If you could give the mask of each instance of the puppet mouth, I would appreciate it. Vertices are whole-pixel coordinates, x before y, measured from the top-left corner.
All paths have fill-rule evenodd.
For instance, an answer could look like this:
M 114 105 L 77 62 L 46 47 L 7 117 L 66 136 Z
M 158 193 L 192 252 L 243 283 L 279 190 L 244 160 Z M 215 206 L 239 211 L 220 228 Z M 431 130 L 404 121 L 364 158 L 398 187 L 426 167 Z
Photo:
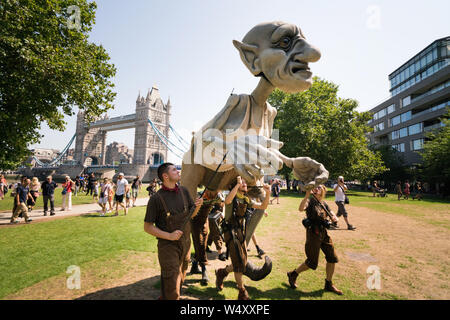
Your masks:
M 306 72 L 310 73 L 310 67 L 309 69 L 308 64 L 299 63 L 295 63 L 291 68 L 291 72 L 294 74 L 299 73 L 303 71 L 303 72 L 307 71 Z

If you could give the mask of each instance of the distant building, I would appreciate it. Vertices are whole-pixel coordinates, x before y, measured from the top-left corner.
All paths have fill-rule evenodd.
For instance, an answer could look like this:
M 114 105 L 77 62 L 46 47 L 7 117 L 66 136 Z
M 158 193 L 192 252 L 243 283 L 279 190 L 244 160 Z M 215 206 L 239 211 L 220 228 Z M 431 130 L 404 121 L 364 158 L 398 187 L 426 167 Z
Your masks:
M 125 144 L 116 142 L 113 142 L 106 147 L 106 154 L 105 158 L 106 164 L 112 164 L 129 163 L 133 163 L 133 154 L 134 150 L 133 149 L 129 149 Z
M 445 108 L 450 105 L 450 36 L 435 41 L 418 53 L 389 75 L 391 97 L 369 111 L 373 113 L 373 118 L 369 121 L 369 125 L 374 128 L 374 132 L 370 134 L 370 142 L 375 145 L 389 145 L 404 155 L 405 164 L 409 166 L 419 164 L 423 161 L 418 151 L 422 150 L 426 132 L 443 125 L 439 119 L 445 112 Z

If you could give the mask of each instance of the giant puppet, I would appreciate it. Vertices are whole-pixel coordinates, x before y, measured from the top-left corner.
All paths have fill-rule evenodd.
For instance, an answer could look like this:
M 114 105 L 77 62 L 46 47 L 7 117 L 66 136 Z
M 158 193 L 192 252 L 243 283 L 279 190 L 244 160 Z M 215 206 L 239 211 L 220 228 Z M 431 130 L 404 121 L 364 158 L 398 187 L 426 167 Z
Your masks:
M 272 138 L 274 120 L 277 112 L 266 100 L 276 87 L 289 94 L 308 90 L 312 84 L 312 74 L 309 64 L 319 60 L 321 55 L 319 50 L 310 44 L 297 26 L 282 22 L 260 23 L 247 33 L 241 42 L 232 40 L 239 53 L 242 61 L 253 75 L 260 78 L 258 85 L 251 94 L 231 94 L 222 110 L 193 136 L 190 148 L 184 155 L 181 176 L 181 184 L 187 188 L 194 199 L 199 186 L 205 186 L 211 190 L 226 190 L 238 175 L 246 180 L 250 188 L 250 196 L 262 200 L 265 192 L 261 187 L 264 174 L 275 174 L 283 164 L 293 169 L 294 176 L 301 182 L 304 189 L 310 189 L 328 180 L 328 172 L 323 165 L 308 157 L 289 158 L 279 151 L 283 143 Z M 247 242 L 249 241 L 263 214 L 263 210 L 255 210 L 247 226 Z

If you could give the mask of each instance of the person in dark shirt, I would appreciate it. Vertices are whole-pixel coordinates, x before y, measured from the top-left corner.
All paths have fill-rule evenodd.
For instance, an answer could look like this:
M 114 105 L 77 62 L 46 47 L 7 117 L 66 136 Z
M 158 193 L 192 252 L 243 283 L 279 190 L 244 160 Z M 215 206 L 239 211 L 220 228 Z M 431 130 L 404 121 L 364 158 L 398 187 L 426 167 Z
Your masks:
M 344 293 L 335 287 L 332 282 L 335 265 L 338 260 L 333 243 L 327 232 L 326 225 L 330 214 L 332 222 L 337 222 L 337 218 L 332 212 L 324 200 L 327 190 L 324 185 L 320 185 L 312 190 L 312 198 L 311 196 L 311 190 L 306 190 L 305 198 L 301 202 L 299 208 L 300 212 L 305 211 L 309 222 L 306 231 L 306 236 L 305 251 L 307 259 L 298 267 L 292 271 L 287 273 L 289 284 L 291 288 L 297 288 L 296 281 L 299 274 L 309 269 L 316 270 L 318 265 L 318 261 L 320 250 L 324 252 L 327 263 L 326 268 L 325 291 L 333 292 L 339 295 Z
M 57 187 L 57 184 L 53 181 L 52 180 L 52 176 L 47 176 L 46 181 L 42 183 L 41 187 L 43 191 L 44 212 L 44 216 L 47 216 L 48 208 L 48 201 L 50 201 L 51 210 L 50 211 L 50 215 L 55 215 L 54 200 L 54 191 Z
M 132 193 L 132 206 L 134 207 L 136 206 L 135 203 L 138 196 L 139 191 L 141 188 L 142 183 L 138 174 L 134 180 L 133 178 L 132 187 L 131 185 Z
M 87 196 L 90 192 L 91 197 L 92 196 L 94 188 L 94 185 L 97 180 L 95 177 L 94 173 L 91 173 L 91 174 L 88 179 L 87 190 L 86 189 L 86 194 Z
M 24 177 L 21 184 L 17 186 L 16 193 L 16 200 L 17 206 L 11 218 L 10 224 L 14 224 L 19 222 L 15 219 L 21 214 L 25 218 L 25 222 L 28 223 L 32 221 L 28 216 L 27 200 L 30 199 L 34 205 L 34 201 L 29 191 L 30 180 Z
M 158 167 L 158 176 L 163 182 L 163 187 L 149 199 L 145 218 L 144 231 L 158 238 L 158 258 L 161 269 L 161 295 L 160 299 L 167 300 L 178 300 L 180 296 L 180 290 L 181 286 L 184 281 L 190 258 L 190 235 L 191 223 L 185 223 L 192 211 L 192 217 L 196 215 L 202 204 L 203 200 L 199 197 L 194 203 L 187 189 L 177 184 L 180 179 L 180 173 L 172 163 L 164 163 Z

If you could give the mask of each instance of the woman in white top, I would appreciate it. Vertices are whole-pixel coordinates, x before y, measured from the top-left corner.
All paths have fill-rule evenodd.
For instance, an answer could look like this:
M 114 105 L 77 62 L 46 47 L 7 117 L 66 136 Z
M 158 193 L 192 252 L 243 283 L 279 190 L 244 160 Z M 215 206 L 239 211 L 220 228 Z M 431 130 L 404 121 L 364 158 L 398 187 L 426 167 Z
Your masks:
M 30 212 L 31 212 L 36 203 L 36 201 L 39 196 L 39 191 L 41 187 L 41 185 L 37 177 L 33 177 L 30 186 L 30 193 L 33 199 L 34 200 L 29 199 L 27 200 L 28 210 Z
M 103 182 L 100 186 L 100 193 L 98 203 L 102 209 L 102 213 L 101 216 L 104 216 L 106 213 L 106 206 L 108 202 L 109 195 L 112 188 L 111 184 L 109 182 L 108 178 L 104 178 Z

